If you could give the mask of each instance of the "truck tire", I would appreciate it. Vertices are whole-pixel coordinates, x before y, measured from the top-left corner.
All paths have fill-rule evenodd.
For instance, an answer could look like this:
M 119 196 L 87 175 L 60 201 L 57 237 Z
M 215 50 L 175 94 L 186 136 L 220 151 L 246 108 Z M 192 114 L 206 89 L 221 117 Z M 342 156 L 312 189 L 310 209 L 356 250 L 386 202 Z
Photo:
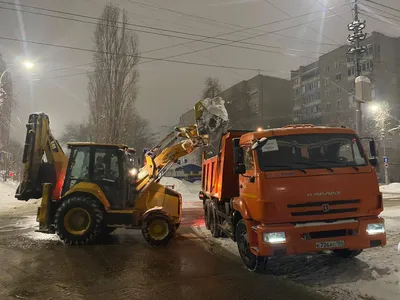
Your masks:
M 89 196 L 80 195 L 65 199 L 56 211 L 54 221 L 55 230 L 60 239 L 66 244 L 71 245 L 82 245 L 95 242 L 100 236 L 104 228 L 103 222 L 104 218 L 104 214 L 100 204 L 97 200 Z
M 238 247 L 239 253 L 244 264 L 249 271 L 260 273 L 265 271 L 265 267 L 268 261 L 267 257 L 257 256 L 251 252 L 247 234 L 247 229 L 245 221 L 242 219 L 236 224 L 236 239 Z
M 334 254 L 339 257 L 344 258 L 353 258 L 357 256 L 362 253 L 363 250 L 362 249 L 358 250 L 340 249 L 336 250 L 334 250 Z
M 143 218 L 142 223 L 142 233 L 144 238 L 150 245 L 154 247 L 161 246 L 166 246 L 169 242 L 173 235 L 173 233 L 176 229 L 172 221 L 168 216 L 158 212 L 153 212 Z
M 205 200 L 204 209 L 204 217 L 205 225 L 206 229 L 210 230 L 210 200 L 206 199 L 208 200 Z
M 218 225 L 219 224 L 218 219 L 218 217 L 216 213 L 216 206 L 214 202 L 210 201 L 209 206 L 209 215 L 210 229 L 211 233 L 214 238 L 217 238 L 221 236 L 221 231 Z

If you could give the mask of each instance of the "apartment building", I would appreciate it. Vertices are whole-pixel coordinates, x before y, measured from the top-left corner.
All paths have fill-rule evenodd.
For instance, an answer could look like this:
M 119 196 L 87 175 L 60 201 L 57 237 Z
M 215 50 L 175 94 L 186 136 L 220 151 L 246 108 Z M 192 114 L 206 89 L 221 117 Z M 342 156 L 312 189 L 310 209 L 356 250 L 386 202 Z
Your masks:
M 354 57 L 347 55 L 348 45 L 343 45 L 323 55 L 315 62 L 291 72 L 292 90 L 292 107 L 294 122 L 299 123 L 305 123 L 331 125 L 344 125 L 352 127 L 355 125 L 355 100 L 354 93 L 356 69 Z M 361 43 L 366 46 L 366 51 L 361 60 L 362 75 L 367 76 L 372 82 L 372 94 L 374 102 L 388 102 L 395 116 L 399 116 L 400 108 L 400 81 L 400 39 L 386 36 L 378 32 L 374 32 Z M 368 109 L 368 105 L 363 105 L 364 117 L 370 119 L 371 113 Z

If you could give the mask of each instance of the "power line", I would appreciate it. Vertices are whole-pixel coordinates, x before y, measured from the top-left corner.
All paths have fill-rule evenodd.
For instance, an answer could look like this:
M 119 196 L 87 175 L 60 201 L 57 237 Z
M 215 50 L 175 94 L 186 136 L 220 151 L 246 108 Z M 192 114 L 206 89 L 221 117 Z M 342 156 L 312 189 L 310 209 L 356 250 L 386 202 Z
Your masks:
M 399 12 L 400 12 L 400 9 L 397 9 L 387 5 L 380 3 L 377 2 L 372 0 L 364 0 L 366 1 L 382 7 L 393 10 Z
M 376 10 L 371 12 L 373 12 L 377 14 L 378 15 L 380 15 L 375 12 L 376 11 L 378 11 L 386 14 L 395 18 L 397 19 L 395 20 L 399 20 L 400 18 L 400 16 L 398 16 L 389 12 L 386 11 L 378 8 L 371 5 L 366 4 L 362 4 L 360 5 Z M 384 16 L 382 15 L 380 16 L 386 17 L 388 16 Z
M 268 0 L 264 0 L 266 3 L 278 10 L 284 14 L 289 17 L 293 17 L 285 11 Z M 336 41 L 323 34 L 323 33 L 307 25 L 304 25 L 308 28 L 319 34 L 324 37 L 334 42 L 334 43 L 338 43 Z M 336 12 L 335 15 L 337 16 Z
M 213 37 L 201 35 L 195 35 L 204 37 L 204 39 L 196 39 L 166 34 L 156 32 L 152 32 L 141 30 L 128 28 L 128 29 L 143 33 L 152 34 L 170 37 L 190 40 L 193 42 L 188 42 L 180 44 L 179 45 L 184 45 L 194 42 L 202 42 L 212 44 L 220 45 L 224 45 L 235 48 L 239 48 L 244 49 L 256 51 L 274 53 L 284 55 L 291 55 L 280 51 L 264 50 L 250 47 L 246 47 L 237 45 L 232 45 L 238 41 L 228 39 L 218 38 L 220 40 L 227 41 L 231 43 L 226 44 L 218 42 L 209 41 L 206 39 L 216 39 L 216 37 Z M 88 21 L 80 20 L 59 16 L 50 15 L 41 13 L 26 11 L 10 8 L 0 7 L 0 9 L 10 10 L 39 15 L 44 16 L 57 18 L 84 23 L 90 24 L 97 25 L 97 23 Z M 322 53 L 293 48 L 286 48 L 277 46 L 273 46 L 261 44 L 245 42 L 237 42 L 240 43 L 259 46 L 292 51 L 303 52 L 308 52 L 317 54 L 321 55 L 325 53 Z M 170 48 L 177 47 L 178 45 L 174 45 L 170 46 L 154 49 L 147 52 L 152 52 L 160 50 L 164 50 Z M 315 59 L 314 57 L 303 56 L 307 58 Z M 148 27 L 143 25 L 132 25 L 135 26 Z M 148 28 L 154 28 L 153 26 Z M 116 28 L 121 28 L 120 26 Z
M 230 66 L 221 66 L 199 63 L 173 60 L 165 58 L 158 58 L 142 56 L 137 56 L 138 58 L 147 59 L 154 61 L 162 61 L 166 62 L 183 64 L 200 66 L 211 67 L 230 69 L 238 70 L 253 71 L 273 72 L 282 73 L 287 73 L 289 72 L 274 70 L 259 69 L 253 68 L 249 68 Z M 94 53 L 98 53 L 115 55 L 118 53 L 113 53 L 84 48 L 70 46 L 47 43 L 34 41 L 25 40 L 13 38 L 3 37 L 0 36 L 0 39 L 12 41 L 30 43 L 45 46 L 61 48 L 89 52 Z M 121 53 L 120 55 L 131 57 L 135 57 L 134 55 L 126 54 Z M 138 63 L 140 64 L 148 63 L 146 62 Z M 61 76 L 67 76 L 66 74 Z M 78 73 L 81 74 L 83 73 Z
M 365 11 L 361 13 L 363 15 L 379 22 L 381 22 L 387 24 L 394 26 L 392 27 L 400 28 L 400 26 L 390 22 L 383 20 L 382 20 L 371 15 L 367 13 L 365 13 Z
M 228 39 L 218 38 L 221 36 L 232 34 L 242 31 L 248 30 L 245 26 L 243 30 L 242 30 L 220 34 L 216 36 L 208 36 L 187 32 L 173 30 L 150 26 L 131 23 L 127 22 L 126 25 L 154 30 L 156 30 L 175 33 L 193 36 L 201 37 L 207 39 L 216 39 L 228 41 L 232 41 Z M 72 16 L 76 17 L 92 19 L 92 20 L 101 21 L 103 20 L 101 18 L 80 14 L 73 13 L 57 10 L 49 9 L 41 7 L 29 5 L 20 4 L 19 6 L 39 10 Z M 82 20 L 70 19 L 63 17 L 51 15 L 29 11 L 24 11 L 20 9 L 0 7 L 3 9 L 18 11 L 26 13 L 34 14 L 51 17 L 81 22 L 87 22 Z M 264 47 L 281 48 L 283 47 L 272 46 L 261 44 L 242 42 L 245 44 L 260 46 Z M 261 25 L 259 26 L 264 26 L 272 24 L 277 23 L 283 22 L 290 19 L 281 20 Z M 141 31 L 136 29 L 136 31 L 151 34 L 162 34 L 151 32 L 145 31 Z M 312 13 L 308 13 L 294 18 L 298 18 L 304 16 L 317 13 L 316 11 Z M 169 37 L 174 37 L 184 39 L 188 39 L 185 37 L 175 36 L 169 35 L 165 35 Z M 12 3 L 4 1 L 0 1 L 0 3 L 11 5 L 15 5 Z M 119 21 L 118 24 L 122 24 L 124 23 Z M 203 40 L 192 40 L 195 41 L 205 41 Z M 292 49 L 294 50 L 303 51 L 298 49 Z M 90 24 L 98 24 L 88 22 Z
M 245 49 L 250 50 L 262 52 L 277 53 L 275 54 L 294 56 L 303 57 L 311 59 L 315 59 L 315 57 L 294 55 L 290 53 L 286 53 L 279 51 L 265 50 L 254 48 L 238 46 L 232 44 L 237 43 L 243 42 L 246 40 L 252 39 L 258 37 L 264 36 L 264 35 L 281 31 L 299 26 L 310 23 L 317 20 L 313 20 L 311 21 L 305 22 L 274 31 L 264 33 L 256 36 L 248 37 L 238 40 L 228 40 L 228 43 L 222 43 L 205 41 L 209 43 L 215 44 L 219 46 L 210 47 L 177 55 L 165 58 L 171 58 L 188 54 L 195 53 L 206 50 L 216 48 L 222 46 L 226 46 Z M 97 23 L 86 21 L 67 18 L 67 19 L 79 22 L 89 23 L 97 25 Z M 172 46 L 166 47 L 151 50 L 147 52 L 152 52 L 152 51 L 165 49 Z M 172 35 L 167 35 L 159 33 L 148 32 L 146 33 L 151 33 L 161 35 L 170 36 Z M 186 39 L 191 39 L 186 37 L 185 37 L 171 36 L 174 37 Z M 325 19 L 332 16 L 328 16 L 320 19 Z M 53 17 L 58 17 L 60 16 L 47 15 Z M 214 37 L 207 37 L 204 39 L 212 38 Z M 205 40 L 195 40 L 193 41 L 203 41 Z M 64 19 L 66 17 L 59 17 Z M 318 54 L 324 54 L 322 53 L 315 53 Z M 188 44 L 187 42 L 182 44 Z M 0 1 L 1 3 L 5 1 Z M 4 9 L 9 9 L 8 7 Z M 10 10 L 15 10 L 14 8 Z M 31 11 L 27 13 L 32 13 Z M 237 31 L 242 31 L 241 29 Z M 139 31 L 141 30 L 136 30 Z

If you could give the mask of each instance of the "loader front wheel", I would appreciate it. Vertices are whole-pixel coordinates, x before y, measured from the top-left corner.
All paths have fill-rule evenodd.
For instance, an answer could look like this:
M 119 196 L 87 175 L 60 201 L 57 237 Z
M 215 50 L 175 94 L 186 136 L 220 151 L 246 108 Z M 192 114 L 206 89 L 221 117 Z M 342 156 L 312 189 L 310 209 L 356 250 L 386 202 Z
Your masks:
M 55 230 L 60 239 L 66 244 L 71 245 L 82 245 L 91 243 L 97 240 L 103 229 L 103 219 L 104 217 L 103 212 L 97 200 L 87 196 L 74 196 L 63 201 L 63 202 L 57 210 L 54 218 Z
M 148 243 L 152 246 L 156 247 L 157 246 L 166 246 L 170 240 L 175 230 L 174 225 L 169 217 L 161 213 L 152 213 L 144 217 L 142 221 L 142 232 L 143 236 Z

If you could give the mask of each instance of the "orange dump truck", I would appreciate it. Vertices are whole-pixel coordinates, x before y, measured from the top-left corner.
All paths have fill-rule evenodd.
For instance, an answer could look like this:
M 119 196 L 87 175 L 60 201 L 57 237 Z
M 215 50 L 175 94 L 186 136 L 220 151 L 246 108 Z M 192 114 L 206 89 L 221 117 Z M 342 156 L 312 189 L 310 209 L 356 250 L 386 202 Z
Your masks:
M 280 128 L 257 132 L 231 131 L 222 136 L 218 155 L 208 159 L 203 158 L 202 189 L 198 197 L 203 201 L 206 226 L 215 238 L 226 235 L 236 242 L 242 259 L 247 268 L 253 271 L 258 271 L 264 268 L 269 257 L 308 253 L 330 252 L 344 258 L 354 257 L 367 248 L 384 246 L 386 242 L 384 220 L 378 216 L 384 208 L 375 169 L 377 164 L 375 142 L 371 139 L 369 143 L 369 155 L 364 149 L 360 139 L 352 129 L 342 128 L 316 127 L 311 125 L 293 125 Z

